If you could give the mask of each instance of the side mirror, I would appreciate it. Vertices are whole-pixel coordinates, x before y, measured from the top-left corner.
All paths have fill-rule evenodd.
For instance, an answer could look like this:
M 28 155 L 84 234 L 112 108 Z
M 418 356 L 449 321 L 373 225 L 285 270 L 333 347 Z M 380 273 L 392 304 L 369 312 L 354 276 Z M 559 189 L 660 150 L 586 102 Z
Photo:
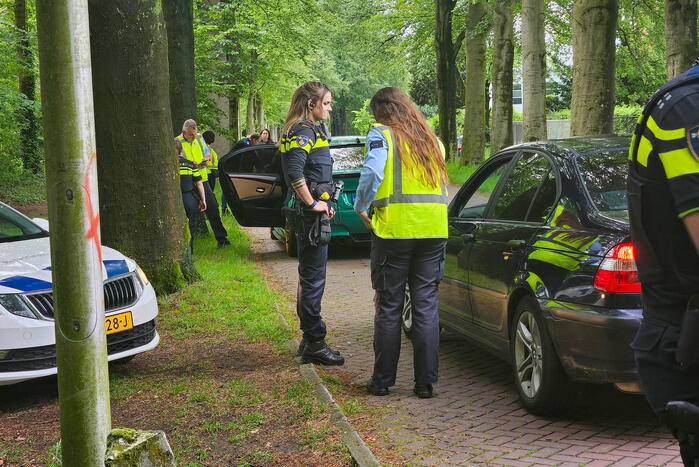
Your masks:
M 49 231 L 49 223 L 47 219 L 39 218 L 33 218 L 32 221 L 37 225 L 46 231 Z

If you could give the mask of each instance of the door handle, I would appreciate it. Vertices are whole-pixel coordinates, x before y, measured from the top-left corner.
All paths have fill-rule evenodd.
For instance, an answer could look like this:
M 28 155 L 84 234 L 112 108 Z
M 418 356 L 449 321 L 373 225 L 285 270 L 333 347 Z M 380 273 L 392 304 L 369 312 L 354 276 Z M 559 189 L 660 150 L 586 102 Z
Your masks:
M 471 233 L 466 233 L 461 235 L 462 240 L 464 244 L 470 243 L 471 242 L 475 240 L 475 235 Z
M 265 192 L 265 188 L 263 187 L 257 187 L 256 190 L 256 192 L 260 193 L 264 193 Z

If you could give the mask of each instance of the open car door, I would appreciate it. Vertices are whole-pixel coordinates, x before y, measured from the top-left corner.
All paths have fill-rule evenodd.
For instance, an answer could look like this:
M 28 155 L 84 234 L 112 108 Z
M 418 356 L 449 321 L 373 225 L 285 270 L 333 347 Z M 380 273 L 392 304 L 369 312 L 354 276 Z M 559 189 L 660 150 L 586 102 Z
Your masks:
M 282 172 L 280 154 L 276 145 L 259 144 L 232 151 L 221 158 L 219 162 L 219 174 L 222 190 L 234 216 L 240 225 L 255 227 L 274 227 L 283 225 L 282 206 L 286 198 L 287 191 Z

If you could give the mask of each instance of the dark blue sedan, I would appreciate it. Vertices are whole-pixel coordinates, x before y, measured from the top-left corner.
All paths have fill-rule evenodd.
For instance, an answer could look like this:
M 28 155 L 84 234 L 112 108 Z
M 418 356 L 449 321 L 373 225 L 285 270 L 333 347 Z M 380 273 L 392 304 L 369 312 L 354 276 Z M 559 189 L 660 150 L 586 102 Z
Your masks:
M 521 401 L 526 409 L 537 414 L 552 413 L 562 408 L 569 397 L 568 389 L 571 381 L 616 384 L 621 390 L 638 391 L 637 376 L 630 344 L 641 318 L 640 285 L 634 260 L 635 252 L 630 239 L 626 195 L 626 176 L 629 139 L 624 137 L 601 137 L 597 138 L 576 138 L 518 145 L 501 151 L 486 161 L 461 188 L 449 206 L 449 229 L 444 278 L 440 286 L 440 319 L 443 326 L 467 337 L 511 363 Z M 409 334 L 412 324 L 409 296 L 405 308 L 403 326 Z

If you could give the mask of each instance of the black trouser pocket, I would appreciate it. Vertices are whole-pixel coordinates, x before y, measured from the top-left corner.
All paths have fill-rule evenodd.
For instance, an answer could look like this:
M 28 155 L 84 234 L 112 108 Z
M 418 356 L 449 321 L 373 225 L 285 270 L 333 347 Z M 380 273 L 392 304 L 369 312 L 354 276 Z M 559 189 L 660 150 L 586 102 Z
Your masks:
M 382 249 L 377 247 L 378 242 L 374 241 L 372 245 L 370 257 L 371 261 L 371 276 L 372 288 L 377 291 L 385 290 L 386 286 L 386 268 L 388 257 Z

